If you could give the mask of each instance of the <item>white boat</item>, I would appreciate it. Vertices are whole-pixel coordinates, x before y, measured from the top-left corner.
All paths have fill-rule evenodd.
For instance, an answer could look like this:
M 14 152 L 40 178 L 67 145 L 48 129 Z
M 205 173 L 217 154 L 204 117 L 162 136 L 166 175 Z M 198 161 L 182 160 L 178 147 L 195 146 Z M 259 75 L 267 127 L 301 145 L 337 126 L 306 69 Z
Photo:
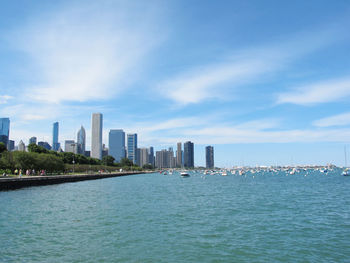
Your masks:
M 343 176 L 350 176 L 350 169 L 348 168 L 346 168 L 342 173 Z
M 189 173 L 185 172 L 181 172 L 180 175 L 183 177 L 189 177 L 190 176 Z

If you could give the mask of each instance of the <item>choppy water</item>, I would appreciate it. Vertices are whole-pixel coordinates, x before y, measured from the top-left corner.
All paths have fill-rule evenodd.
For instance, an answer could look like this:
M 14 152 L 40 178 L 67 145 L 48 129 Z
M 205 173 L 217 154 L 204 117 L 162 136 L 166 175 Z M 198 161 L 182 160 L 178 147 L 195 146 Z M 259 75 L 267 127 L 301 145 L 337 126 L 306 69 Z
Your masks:
M 350 177 L 344 177 L 338 174 L 328 174 L 314 173 L 307 176 L 300 174 L 292 176 L 265 174 L 247 174 L 247 176 L 193 175 L 188 178 L 182 178 L 178 175 L 149 174 L 30 188 L 0 193 L 0 262 L 350 262 Z

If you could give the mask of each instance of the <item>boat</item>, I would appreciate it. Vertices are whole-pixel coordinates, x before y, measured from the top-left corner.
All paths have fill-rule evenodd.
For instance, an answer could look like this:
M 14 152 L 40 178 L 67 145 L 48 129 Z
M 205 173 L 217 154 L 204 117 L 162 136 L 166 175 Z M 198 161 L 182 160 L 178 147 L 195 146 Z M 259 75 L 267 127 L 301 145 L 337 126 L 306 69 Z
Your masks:
M 226 170 L 222 172 L 222 176 L 227 176 L 228 175 Z
M 181 177 L 189 177 L 190 176 L 189 173 L 185 172 L 182 172 L 180 173 Z
M 350 176 L 350 169 L 348 168 L 346 168 L 342 173 L 343 176 Z

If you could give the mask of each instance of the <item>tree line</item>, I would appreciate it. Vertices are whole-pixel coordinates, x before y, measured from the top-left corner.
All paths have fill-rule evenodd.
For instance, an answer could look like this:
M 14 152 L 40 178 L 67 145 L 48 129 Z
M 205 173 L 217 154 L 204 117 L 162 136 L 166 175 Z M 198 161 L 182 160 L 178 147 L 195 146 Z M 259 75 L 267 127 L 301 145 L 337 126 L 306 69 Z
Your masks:
M 81 154 L 75 154 L 71 152 L 59 152 L 48 150 L 41 146 L 34 144 L 28 144 L 28 152 L 18 151 L 9 152 L 3 143 L 0 143 L 0 173 L 12 174 L 15 169 L 27 170 L 27 169 L 39 171 L 40 170 L 44 170 L 48 173 L 62 173 L 72 169 L 72 164 L 84 167 L 88 166 L 91 169 L 103 166 L 108 166 L 114 168 L 121 168 L 124 170 L 141 170 L 141 168 L 133 164 L 133 162 L 126 158 L 122 159 L 120 163 L 115 163 L 114 157 L 110 156 L 105 156 L 100 160 L 95 158 L 87 157 Z

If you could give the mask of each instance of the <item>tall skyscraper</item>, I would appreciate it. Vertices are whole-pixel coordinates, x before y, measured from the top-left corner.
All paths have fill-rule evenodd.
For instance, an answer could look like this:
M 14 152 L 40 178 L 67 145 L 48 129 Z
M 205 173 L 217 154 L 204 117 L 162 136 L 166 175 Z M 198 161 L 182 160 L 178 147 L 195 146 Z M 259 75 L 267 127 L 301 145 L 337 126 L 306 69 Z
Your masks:
M 29 140 L 29 144 L 36 144 L 37 142 L 37 137 L 31 137 Z
M 154 168 L 155 164 L 154 149 L 153 147 L 152 147 L 150 147 L 149 150 L 149 162 Z
M 52 146 L 52 150 L 57 151 L 58 151 L 58 150 L 60 146 L 58 143 L 59 129 L 59 124 L 60 123 L 56 122 L 54 123 L 53 124 L 53 135 Z
M 193 168 L 194 166 L 194 144 L 191 142 L 189 141 L 184 143 L 184 167 L 189 168 Z
M 25 145 L 21 139 L 18 145 L 18 151 L 25 151 Z
M 124 157 L 125 159 L 125 132 L 121 129 L 111 129 L 109 133 L 109 155 L 113 156 L 115 158 L 115 162 L 120 162 Z
M 91 157 L 93 158 L 102 159 L 102 131 L 103 121 L 103 117 L 101 113 L 93 113 L 92 116 L 92 126 L 91 145 Z
M 209 169 L 213 169 L 214 167 L 214 150 L 213 146 L 208 146 L 205 148 L 206 154 L 206 168 Z
M 8 151 L 13 151 L 15 148 L 15 141 L 11 140 L 9 140 L 8 143 L 8 149 L 7 147 Z
M 77 134 L 77 153 L 85 155 L 86 147 L 86 134 L 85 130 L 83 126 L 81 126 L 81 127 Z
M 182 144 L 183 143 L 179 142 L 177 144 L 176 160 L 176 166 L 178 167 L 182 167 Z
M 127 158 L 132 161 L 133 161 L 134 164 L 137 164 L 137 134 L 127 134 Z
M 4 143 L 4 144 L 7 149 L 8 145 L 9 138 L 10 124 L 10 119 L 8 118 L 0 118 L 0 142 Z

